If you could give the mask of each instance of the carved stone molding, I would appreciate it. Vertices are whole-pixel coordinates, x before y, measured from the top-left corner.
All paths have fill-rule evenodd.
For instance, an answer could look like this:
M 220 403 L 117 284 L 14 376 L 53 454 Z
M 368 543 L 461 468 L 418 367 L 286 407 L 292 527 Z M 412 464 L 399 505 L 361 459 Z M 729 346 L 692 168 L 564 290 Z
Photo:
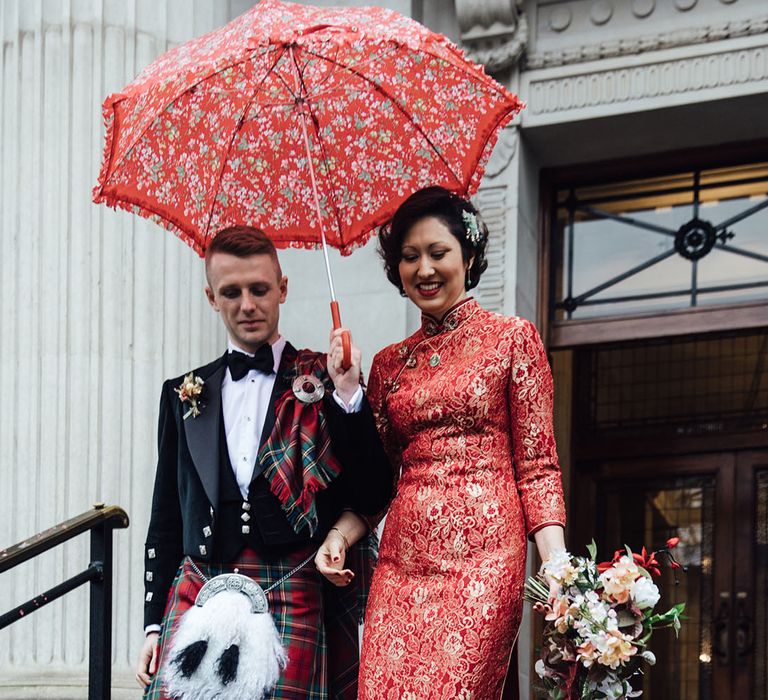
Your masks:
M 484 308 L 497 313 L 503 313 L 505 309 L 505 282 L 508 271 L 505 259 L 505 245 L 509 231 L 509 223 L 507 219 L 508 207 L 508 189 L 505 185 L 494 187 L 481 187 L 473 199 L 488 227 L 489 237 L 486 253 L 487 267 L 475 292 L 475 297 Z
M 497 23 L 503 26 L 514 28 L 520 10 L 522 6 L 522 0 L 455 0 L 457 18 L 462 32 L 467 32 L 477 27 L 488 29 Z
M 763 85 L 768 79 L 768 49 L 760 47 L 683 59 L 660 61 L 641 66 L 591 72 L 585 74 L 530 81 L 528 89 L 528 113 L 532 115 L 550 115 L 555 113 L 642 101 L 677 94 L 753 83 Z
M 455 0 L 456 13 L 461 33 L 461 41 L 469 57 L 475 61 L 484 64 L 489 72 L 497 72 L 508 68 L 516 64 L 528 44 L 529 31 L 527 18 L 522 8 L 523 0 Z
M 495 178 L 505 171 L 512 161 L 515 155 L 518 141 L 518 126 L 512 125 L 507 125 L 500 133 L 490 159 L 485 170 L 485 178 Z
M 528 54 L 525 61 L 525 67 L 530 70 L 630 55 L 688 45 L 692 45 L 732 38 L 768 33 L 768 15 L 742 20 L 722 22 L 700 27 L 616 40 L 612 40 L 565 48 L 561 50 Z
M 631 6 L 631 10 L 634 16 L 639 19 L 643 19 L 652 14 L 655 9 L 655 0 L 633 0 Z
M 675 0 L 675 5 L 678 10 L 685 12 L 691 9 L 697 4 L 698 0 Z
M 607 23 L 611 18 L 613 14 L 613 7 L 609 0 L 596 0 L 592 5 L 590 9 L 590 19 L 594 25 L 602 26 Z

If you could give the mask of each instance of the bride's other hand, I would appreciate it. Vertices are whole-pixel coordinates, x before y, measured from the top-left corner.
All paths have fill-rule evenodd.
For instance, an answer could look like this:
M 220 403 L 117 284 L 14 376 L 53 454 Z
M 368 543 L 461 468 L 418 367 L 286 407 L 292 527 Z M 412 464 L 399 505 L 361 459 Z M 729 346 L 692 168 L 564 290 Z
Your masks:
M 334 585 L 341 587 L 349 585 L 354 578 L 354 573 L 349 569 L 344 569 L 346 550 L 344 537 L 338 530 L 333 529 L 327 535 L 314 560 L 317 570 Z

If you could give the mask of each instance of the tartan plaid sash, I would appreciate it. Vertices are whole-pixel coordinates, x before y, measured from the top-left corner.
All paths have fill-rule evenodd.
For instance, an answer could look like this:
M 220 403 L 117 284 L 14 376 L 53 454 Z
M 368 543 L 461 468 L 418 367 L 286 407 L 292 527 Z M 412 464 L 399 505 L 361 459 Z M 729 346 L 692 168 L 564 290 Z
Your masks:
M 300 375 L 313 375 L 323 383 L 327 392 L 333 391 L 333 385 L 328 376 L 326 366 L 326 355 L 307 350 L 296 350 L 286 346 L 280 368 L 282 381 L 287 385 L 287 390 L 275 400 L 275 425 L 260 451 L 259 459 L 272 493 L 277 497 L 292 528 L 298 535 L 306 526 L 311 537 L 319 526 L 314 494 L 326 488 L 341 473 L 341 466 L 330 449 L 331 441 L 322 401 L 314 403 L 304 403 L 295 396 L 292 389 L 293 380 Z

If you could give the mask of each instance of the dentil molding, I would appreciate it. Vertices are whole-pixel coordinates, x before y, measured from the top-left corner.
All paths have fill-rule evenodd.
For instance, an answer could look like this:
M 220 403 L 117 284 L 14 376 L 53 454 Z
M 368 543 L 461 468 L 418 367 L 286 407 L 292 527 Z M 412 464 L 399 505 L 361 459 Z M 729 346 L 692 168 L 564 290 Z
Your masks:
M 570 112 L 599 108 L 603 111 L 610 107 L 627 102 L 627 109 L 642 108 L 643 101 L 649 103 L 661 98 L 669 99 L 687 93 L 732 88 L 743 94 L 765 91 L 768 78 L 768 47 L 760 45 L 752 47 L 697 56 L 655 61 L 639 66 L 627 65 L 610 69 L 568 73 L 563 68 L 556 69 L 557 75 L 538 78 L 535 73 L 527 74 L 525 93 L 528 98 L 528 114 L 534 117 L 544 117 Z M 569 119 L 574 115 L 563 115 L 562 119 Z
M 613 40 L 597 41 L 592 43 L 562 48 L 558 50 L 529 53 L 525 60 L 525 68 L 530 70 L 551 67 L 660 50 L 682 46 L 700 44 L 732 38 L 768 33 L 768 14 L 745 19 L 717 22 L 697 27 Z M 554 14 L 550 21 L 553 30 L 561 31 L 567 27 L 570 19 L 566 23 L 566 14 Z M 597 5 L 598 11 L 593 20 L 595 24 L 607 21 L 607 6 Z M 653 2 L 648 0 L 649 5 L 636 5 L 637 12 L 641 12 L 645 8 L 653 9 Z
M 527 46 L 529 33 L 528 21 L 523 9 L 523 0 L 455 0 L 456 13 L 461 33 L 461 41 L 469 57 L 475 61 L 484 64 L 488 72 L 497 72 L 515 65 Z

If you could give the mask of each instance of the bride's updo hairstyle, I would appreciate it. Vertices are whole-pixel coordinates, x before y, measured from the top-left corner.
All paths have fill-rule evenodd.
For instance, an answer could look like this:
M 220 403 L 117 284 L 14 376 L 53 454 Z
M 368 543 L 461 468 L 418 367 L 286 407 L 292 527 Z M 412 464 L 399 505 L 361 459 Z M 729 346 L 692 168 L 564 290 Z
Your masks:
M 441 221 L 460 244 L 464 262 L 472 260 L 465 282 L 466 289 L 470 290 L 477 286 L 481 276 L 487 267 L 485 253 L 488 240 L 488 231 L 477 210 L 472 203 L 439 186 L 433 186 L 419 190 L 408 197 L 398 208 L 389 224 L 381 229 L 379 236 L 379 253 L 383 260 L 387 278 L 399 291 L 402 296 L 406 296 L 399 272 L 399 266 L 402 256 L 402 245 L 407 234 L 414 225 L 422 219 L 432 217 Z

